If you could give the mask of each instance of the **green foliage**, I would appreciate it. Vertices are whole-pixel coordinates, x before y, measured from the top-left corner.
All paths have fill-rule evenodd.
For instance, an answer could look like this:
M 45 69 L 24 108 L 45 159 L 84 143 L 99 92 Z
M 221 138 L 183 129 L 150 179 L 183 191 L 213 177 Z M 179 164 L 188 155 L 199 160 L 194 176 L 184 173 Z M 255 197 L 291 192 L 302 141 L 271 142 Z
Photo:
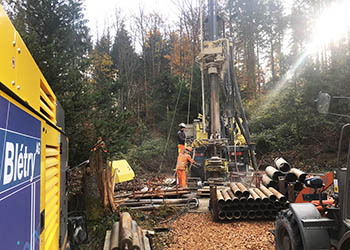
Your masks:
M 176 155 L 176 145 L 172 143 L 168 146 L 168 150 L 164 153 L 166 142 L 164 138 L 154 136 L 150 138 L 146 138 L 140 145 L 134 145 L 130 148 L 126 154 L 120 154 L 119 157 L 123 159 L 126 159 L 133 169 L 135 171 L 138 173 L 152 172 L 156 173 L 159 169 L 160 165 L 163 164 L 163 169 L 171 170 L 175 166 L 173 161 L 169 161 L 169 155 Z

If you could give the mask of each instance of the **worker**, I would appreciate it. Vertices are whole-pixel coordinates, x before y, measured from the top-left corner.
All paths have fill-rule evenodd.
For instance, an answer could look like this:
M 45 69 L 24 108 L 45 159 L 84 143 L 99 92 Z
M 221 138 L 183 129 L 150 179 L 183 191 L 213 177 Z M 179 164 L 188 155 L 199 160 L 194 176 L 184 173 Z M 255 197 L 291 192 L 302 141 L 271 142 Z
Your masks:
M 178 139 L 178 156 L 183 153 L 185 145 L 185 140 L 186 138 L 184 130 L 186 126 L 184 123 L 180 123 L 179 125 L 180 129 L 177 133 Z
M 178 183 L 180 187 L 185 188 L 187 187 L 186 176 L 186 169 L 189 162 L 195 165 L 196 166 L 200 165 L 199 164 L 195 162 L 192 158 L 189 153 L 192 152 L 192 148 L 190 147 L 186 147 L 184 151 L 184 152 L 179 154 L 177 160 L 176 171 Z

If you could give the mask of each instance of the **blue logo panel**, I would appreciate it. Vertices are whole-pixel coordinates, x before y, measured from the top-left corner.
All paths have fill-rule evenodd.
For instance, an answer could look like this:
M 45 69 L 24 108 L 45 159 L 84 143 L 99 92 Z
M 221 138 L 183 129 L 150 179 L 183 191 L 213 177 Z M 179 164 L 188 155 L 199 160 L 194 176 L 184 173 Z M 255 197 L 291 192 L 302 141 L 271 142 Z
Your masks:
M 16 106 L 0 96 L 0 216 L 0 225 L 7 225 L 0 227 L 1 242 L 2 240 L 1 249 L 28 249 L 32 250 L 39 249 L 40 219 L 40 179 L 41 157 L 41 122 Z

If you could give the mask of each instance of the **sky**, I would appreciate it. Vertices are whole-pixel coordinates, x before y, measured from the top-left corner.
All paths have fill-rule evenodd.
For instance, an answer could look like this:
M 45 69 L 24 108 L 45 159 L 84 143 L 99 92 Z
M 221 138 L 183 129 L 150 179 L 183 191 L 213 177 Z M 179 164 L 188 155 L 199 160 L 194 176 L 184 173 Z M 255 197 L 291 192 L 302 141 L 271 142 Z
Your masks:
M 174 22 L 177 18 L 178 13 L 177 8 L 173 2 L 177 2 L 179 0 L 85 0 L 85 13 L 86 17 L 89 21 L 89 26 L 94 39 L 95 40 L 97 36 L 103 33 L 106 29 L 108 27 L 112 26 L 115 18 L 116 9 L 120 9 L 123 16 L 124 16 L 130 21 L 130 17 L 137 14 L 140 7 L 144 9 L 145 13 L 149 13 L 154 11 L 158 13 L 162 13 L 165 22 Z

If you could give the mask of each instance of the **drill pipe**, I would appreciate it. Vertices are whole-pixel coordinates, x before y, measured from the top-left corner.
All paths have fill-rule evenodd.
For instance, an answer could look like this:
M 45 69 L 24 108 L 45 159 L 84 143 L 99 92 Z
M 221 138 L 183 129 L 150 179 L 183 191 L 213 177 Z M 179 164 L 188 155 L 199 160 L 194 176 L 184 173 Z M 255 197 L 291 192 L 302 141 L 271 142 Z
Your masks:
M 294 184 L 294 190 L 296 191 L 300 191 L 304 188 L 302 183 L 300 181 L 296 181 Z
M 233 215 L 234 219 L 238 220 L 239 219 L 241 218 L 241 211 L 237 210 L 235 210 L 234 212 L 233 210 Z
M 217 196 L 218 204 L 221 205 L 221 206 L 225 204 L 225 201 L 222 194 L 220 190 L 217 190 Z
M 243 206 L 245 206 L 248 202 L 246 197 L 241 197 L 240 200 L 240 204 Z
M 241 183 L 237 183 L 237 186 L 241 191 L 244 197 L 248 198 L 250 194 L 246 187 Z
M 259 196 L 262 200 L 262 202 L 266 204 L 270 202 L 269 198 L 258 188 L 254 188 L 254 190 Z
M 227 211 L 231 210 L 231 207 L 227 205 L 223 205 L 225 206 L 222 206 L 221 210 L 223 211 Z
M 271 201 L 275 201 L 277 198 L 272 192 L 263 185 L 260 185 L 260 189 Z
M 262 177 L 262 183 L 267 187 L 273 187 L 277 188 L 278 184 L 277 182 L 273 180 L 268 176 L 265 173 Z
M 232 211 L 226 211 L 225 214 L 226 219 L 231 220 L 234 218 L 233 213 Z
M 276 158 L 274 161 L 275 165 L 277 168 L 278 169 L 283 173 L 285 173 L 289 172 L 291 168 L 288 162 L 281 157 L 280 158 Z
M 122 212 L 120 218 L 120 244 L 122 249 L 125 249 L 126 247 L 129 249 L 131 249 L 132 245 L 132 219 L 129 213 L 125 212 Z
M 250 195 L 247 199 L 249 205 L 250 204 L 251 205 L 255 203 L 255 202 L 254 198 Z
M 281 203 L 285 203 L 287 200 L 285 196 L 275 189 L 271 187 L 267 188 L 274 194 Z
M 285 181 L 288 182 L 295 182 L 297 179 L 297 177 L 294 173 L 290 172 L 286 174 L 285 177 Z
M 261 210 L 256 210 L 256 218 L 262 218 L 263 216 L 263 211 Z
M 236 196 L 234 194 L 231 189 L 228 189 L 227 192 L 230 197 L 232 201 L 232 205 L 235 205 L 239 203 L 239 198 Z
M 141 248 L 140 240 L 138 232 L 138 226 L 136 222 L 137 221 L 132 220 L 132 246 L 131 250 L 140 250 Z
M 307 174 L 300 170 L 296 168 L 293 168 L 289 171 L 292 173 L 296 175 L 298 179 L 301 183 L 305 183 L 304 182 L 307 176 Z
M 269 167 L 266 167 L 265 171 L 268 176 L 273 180 L 277 182 L 278 182 L 278 180 L 279 176 L 283 176 L 284 174 L 280 172 L 280 171 L 275 168 L 271 166 L 267 166 Z
M 235 183 L 230 183 L 230 187 L 232 191 L 236 197 L 241 198 L 242 194 L 242 193 L 241 191 Z
M 277 200 L 276 201 L 275 200 L 273 204 L 275 208 L 275 209 L 279 210 L 283 208 L 283 204 Z
M 245 219 L 248 218 L 248 211 L 246 210 L 241 210 L 241 218 Z
M 117 250 L 121 249 L 119 247 L 120 240 L 119 242 L 119 232 L 120 224 L 119 222 L 115 222 L 113 225 L 111 233 L 110 244 L 110 249 L 113 250 Z
M 263 217 L 266 218 L 270 218 L 271 214 L 270 210 L 263 210 Z
M 278 211 L 274 209 L 272 209 L 271 211 L 270 209 L 270 214 L 271 218 L 275 218 L 278 214 Z
M 274 208 L 274 204 L 270 203 L 271 204 L 267 204 L 267 209 L 269 210 L 273 210 Z
M 256 217 L 256 211 L 254 210 L 249 210 L 248 213 L 248 218 L 251 219 L 255 219 Z
M 260 203 L 261 202 L 261 198 L 260 197 L 254 190 L 254 188 L 249 188 L 249 191 L 251 195 L 255 201 L 256 203 Z
M 260 211 L 261 210 L 265 210 L 267 207 L 267 205 L 263 203 L 260 203 L 259 206 Z
M 222 190 L 221 192 L 226 204 L 229 205 L 233 204 L 232 203 L 232 200 L 227 191 L 226 190 Z
M 218 215 L 219 220 L 224 220 L 226 218 L 225 213 L 224 211 L 220 211 L 219 210 Z

